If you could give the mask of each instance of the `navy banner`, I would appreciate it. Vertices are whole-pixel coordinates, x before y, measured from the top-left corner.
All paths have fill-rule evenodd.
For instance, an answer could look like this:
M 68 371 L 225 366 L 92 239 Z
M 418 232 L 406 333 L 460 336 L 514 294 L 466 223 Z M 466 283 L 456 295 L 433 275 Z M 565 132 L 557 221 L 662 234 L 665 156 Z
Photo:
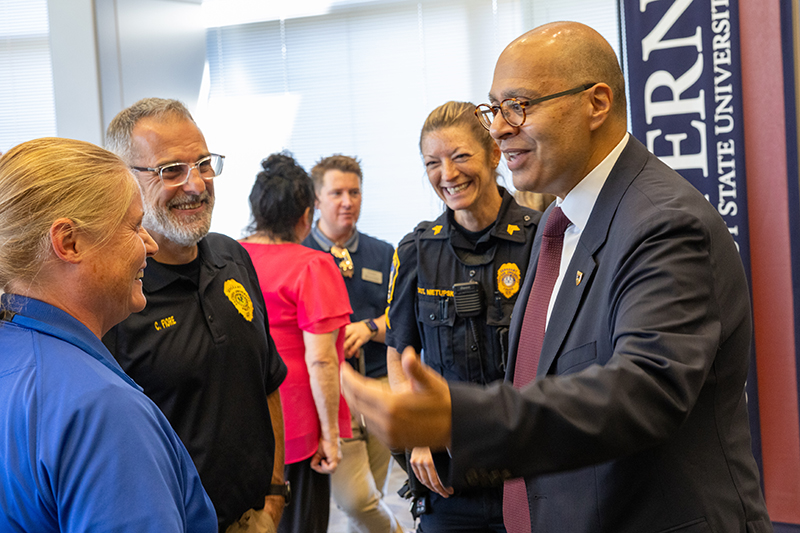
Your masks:
M 663 161 L 681 174 L 702 192 L 723 218 L 738 247 L 749 279 L 749 237 L 747 215 L 739 42 L 738 0 L 620 0 L 624 40 L 625 67 L 630 97 L 629 101 L 632 133 Z M 760 464 L 760 455 L 755 368 L 753 360 L 748 381 L 749 408 L 754 440 L 754 451 Z
M 749 262 L 742 112 L 737 0 L 623 0 L 626 56 L 630 98 L 632 133 L 667 164 L 679 172 L 700 190 L 725 220 L 747 266 Z

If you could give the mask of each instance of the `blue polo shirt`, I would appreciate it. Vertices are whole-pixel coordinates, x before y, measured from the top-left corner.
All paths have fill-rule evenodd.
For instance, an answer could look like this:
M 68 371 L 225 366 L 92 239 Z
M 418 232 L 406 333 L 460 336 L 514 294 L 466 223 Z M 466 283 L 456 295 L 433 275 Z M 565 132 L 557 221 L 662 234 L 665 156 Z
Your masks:
M 18 313 L 0 322 L 0 464 L 0 532 L 38 531 L 85 532 L 104 531 L 217 532 L 216 515 L 188 453 L 162 413 L 125 374 L 98 338 L 78 320 L 59 309 L 38 300 L 3 294 L 1 307 Z

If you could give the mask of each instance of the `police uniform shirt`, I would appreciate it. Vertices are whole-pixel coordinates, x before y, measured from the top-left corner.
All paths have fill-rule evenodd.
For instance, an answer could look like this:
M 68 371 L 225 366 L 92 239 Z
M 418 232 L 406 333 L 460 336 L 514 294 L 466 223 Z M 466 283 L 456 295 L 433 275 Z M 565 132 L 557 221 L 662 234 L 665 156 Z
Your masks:
M 251 508 L 262 508 L 271 481 L 274 459 L 275 443 L 266 396 L 277 390 L 288 372 L 271 339 L 263 296 L 248 254 L 237 242 L 225 236 L 211 233 L 198 243 L 199 276 L 192 279 L 148 257 L 143 282 L 147 305 L 141 313 L 134 314 L 110 331 L 103 339 L 120 364 L 163 411 L 189 451 L 216 510 L 222 530 Z
M 389 278 L 393 252 L 393 247 L 386 242 L 357 231 L 344 246 L 348 251 L 354 264 L 354 276 L 344 278 L 353 312 L 350 318 L 352 322 L 379 317 L 385 313 Z M 366 367 L 366 375 L 373 378 L 381 377 L 387 375 L 386 360 L 386 344 L 369 340 L 363 347 Z M 323 234 L 315 224 L 311 234 L 301 243 L 310 248 L 330 253 L 331 247 L 334 243 Z M 335 258 L 337 264 L 341 261 Z
M 462 234 L 454 224 L 453 213 L 449 208 L 433 222 L 423 222 L 400 242 L 393 258 L 388 301 L 387 344 L 401 353 L 409 345 L 422 354 L 423 361 L 449 380 L 486 383 L 503 378 L 511 313 L 528 265 L 532 242 L 541 213 L 520 206 L 506 190 L 499 187 L 503 201 L 493 228 L 472 242 L 469 235 Z M 458 315 L 453 284 L 475 281 L 480 287 L 482 307 L 477 316 L 468 318 Z

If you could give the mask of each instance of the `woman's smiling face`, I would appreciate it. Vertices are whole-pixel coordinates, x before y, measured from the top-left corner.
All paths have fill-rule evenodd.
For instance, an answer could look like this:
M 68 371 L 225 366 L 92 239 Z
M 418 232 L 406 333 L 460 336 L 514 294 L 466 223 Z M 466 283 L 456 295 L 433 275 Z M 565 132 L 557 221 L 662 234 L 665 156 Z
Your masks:
M 432 131 L 426 134 L 421 144 L 421 150 L 429 181 L 438 195 L 450 209 L 457 212 L 462 210 L 479 211 L 482 201 L 492 197 L 486 192 L 497 187 L 495 171 L 499 158 L 499 149 L 497 154 L 488 154 L 469 128 L 454 126 Z

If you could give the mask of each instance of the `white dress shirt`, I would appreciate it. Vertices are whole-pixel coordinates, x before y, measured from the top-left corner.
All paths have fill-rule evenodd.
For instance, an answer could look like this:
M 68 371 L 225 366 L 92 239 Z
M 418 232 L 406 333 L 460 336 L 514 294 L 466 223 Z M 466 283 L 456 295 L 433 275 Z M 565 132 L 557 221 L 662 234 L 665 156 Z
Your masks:
M 550 316 L 559 291 L 576 248 L 582 233 L 589 219 L 595 203 L 605 182 L 629 139 L 629 135 L 627 132 L 623 138 L 612 151 L 569 192 L 564 199 L 556 197 L 556 205 L 560 207 L 571 223 L 565 231 L 560 263 L 559 274 L 549 301 L 546 326 L 549 325 Z M 577 272 L 570 272 L 570 279 L 576 279 Z

